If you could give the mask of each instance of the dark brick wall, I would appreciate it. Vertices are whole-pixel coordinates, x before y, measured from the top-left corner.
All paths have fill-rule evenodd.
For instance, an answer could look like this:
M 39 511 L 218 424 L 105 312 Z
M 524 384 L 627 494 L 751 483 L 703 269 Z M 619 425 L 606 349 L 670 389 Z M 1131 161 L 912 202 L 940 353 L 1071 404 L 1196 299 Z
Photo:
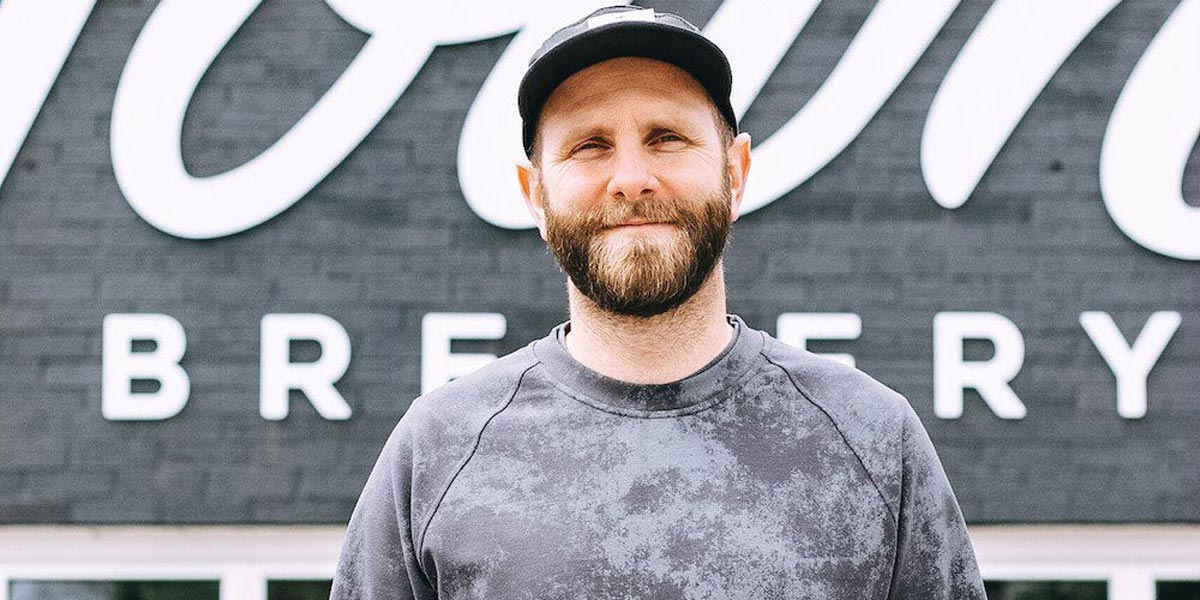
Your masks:
M 497 229 L 473 215 L 459 192 L 455 167 L 458 133 L 474 95 L 511 37 L 439 48 L 389 114 L 343 164 L 297 204 L 263 226 L 210 242 L 167 237 L 134 215 L 112 175 L 108 135 L 113 96 L 126 56 L 154 3 L 104 0 L 98 4 L 0 190 L 0 523 L 344 523 L 385 437 L 419 389 L 421 316 L 429 312 L 499 311 L 509 319 L 505 340 L 456 344 L 456 349 L 507 353 L 566 318 L 563 279 L 535 233 Z M 864 319 L 861 340 L 817 343 L 817 350 L 854 352 L 860 367 L 908 396 L 935 441 L 969 522 L 1200 522 L 1200 265 L 1147 252 L 1120 233 L 1104 210 L 1097 179 L 1101 139 L 1113 104 L 1135 61 L 1176 4 L 1174 0 L 1129 1 L 1117 7 L 1072 55 L 1026 115 L 966 206 L 950 212 L 934 204 L 922 181 L 918 156 L 921 128 L 937 86 L 989 3 L 966 0 L 883 109 L 839 157 L 792 193 L 738 221 L 727 263 L 731 310 L 769 332 L 783 311 L 852 311 Z M 184 131 L 184 160 L 195 175 L 218 174 L 255 156 L 291 126 L 342 71 L 366 40 L 318 0 L 267 0 L 219 57 L 192 101 Z M 161 422 L 109 422 L 100 417 L 100 321 L 113 312 L 164 312 L 180 320 L 187 333 L 191 399 L 182 414 Z M 942 421 L 932 415 L 932 319 L 943 310 L 999 311 L 1019 326 L 1027 343 L 1025 366 L 1012 385 L 1029 409 L 1024 421 L 1001 421 L 971 392 L 962 419 Z M 259 319 L 271 312 L 318 312 L 343 323 L 353 343 L 353 363 L 338 387 L 355 411 L 349 422 L 325 422 L 297 393 L 288 419 L 270 423 L 257 416 Z M 824 2 L 743 122 L 760 141 L 804 104 L 845 50 L 873 2 Z M 1076 320 L 1083 309 L 1109 311 L 1128 339 L 1154 310 L 1180 310 L 1185 320 L 1150 377 L 1148 416 L 1128 421 L 1116 415 L 1114 378 Z M 704 23 L 718 3 L 649 2 Z M 1193 203 L 1200 192 L 1200 154 L 1193 151 L 1184 186 Z

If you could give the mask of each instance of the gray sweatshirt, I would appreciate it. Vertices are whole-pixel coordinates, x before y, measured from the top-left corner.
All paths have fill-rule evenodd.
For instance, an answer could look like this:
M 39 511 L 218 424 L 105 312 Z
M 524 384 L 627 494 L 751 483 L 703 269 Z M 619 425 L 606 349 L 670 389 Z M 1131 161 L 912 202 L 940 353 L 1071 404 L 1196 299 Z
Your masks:
M 729 315 L 736 332 L 727 348 L 697 373 L 671 384 L 638 385 L 607 378 L 577 363 L 562 343 L 569 321 L 523 348 L 415 400 L 387 440 L 352 514 L 333 585 L 332 599 L 683 598 L 823 599 L 985 599 L 985 593 L 962 515 L 928 435 L 906 399 L 859 371 L 789 346 Z

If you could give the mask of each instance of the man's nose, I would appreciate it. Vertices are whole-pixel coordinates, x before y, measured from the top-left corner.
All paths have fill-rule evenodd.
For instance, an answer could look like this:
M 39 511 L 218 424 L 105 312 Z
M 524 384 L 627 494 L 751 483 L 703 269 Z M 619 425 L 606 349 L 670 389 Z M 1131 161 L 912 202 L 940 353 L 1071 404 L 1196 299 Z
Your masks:
M 613 158 L 612 171 L 607 190 L 610 197 L 619 200 L 632 200 L 655 194 L 658 184 L 652 166 L 652 162 L 642 149 L 625 148 L 615 150 Z

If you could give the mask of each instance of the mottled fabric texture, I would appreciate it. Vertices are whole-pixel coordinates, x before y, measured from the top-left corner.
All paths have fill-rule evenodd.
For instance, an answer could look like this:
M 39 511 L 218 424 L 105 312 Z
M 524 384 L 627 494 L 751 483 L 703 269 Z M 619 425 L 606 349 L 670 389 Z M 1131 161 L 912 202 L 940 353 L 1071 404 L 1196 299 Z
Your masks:
M 333 599 L 679 598 L 828 599 L 984 599 L 985 593 L 961 512 L 926 432 L 906 399 L 857 370 L 789 346 L 729 315 L 736 332 L 727 349 L 696 374 L 669 385 L 636 385 L 604 377 L 575 362 L 562 341 L 570 323 L 490 365 L 415 400 L 385 444 L 350 520 L 332 591 Z

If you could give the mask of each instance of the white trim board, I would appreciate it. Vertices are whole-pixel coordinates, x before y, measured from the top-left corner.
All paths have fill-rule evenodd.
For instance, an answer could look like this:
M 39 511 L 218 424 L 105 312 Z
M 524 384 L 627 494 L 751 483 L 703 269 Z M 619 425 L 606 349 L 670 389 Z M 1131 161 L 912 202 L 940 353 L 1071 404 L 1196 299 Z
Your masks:
M 9 579 L 220 579 L 222 600 L 265 600 L 268 579 L 331 579 L 344 536 L 344 527 L 291 525 L 269 526 L 44 526 L 0 526 L 0 600 L 7 600 Z M 1173 525 L 1001 525 L 971 526 L 969 530 L 985 580 L 1107 580 L 1110 598 L 1124 600 L 1153 600 L 1156 579 L 1200 580 L 1200 524 Z

